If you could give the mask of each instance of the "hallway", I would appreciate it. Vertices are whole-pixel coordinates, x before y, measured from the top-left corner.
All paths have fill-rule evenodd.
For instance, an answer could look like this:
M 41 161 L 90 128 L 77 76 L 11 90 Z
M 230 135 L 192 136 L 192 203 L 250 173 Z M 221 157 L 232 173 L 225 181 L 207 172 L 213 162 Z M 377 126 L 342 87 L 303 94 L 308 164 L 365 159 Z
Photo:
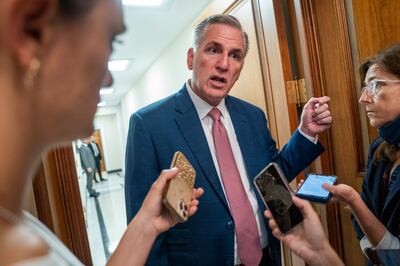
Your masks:
M 86 198 L 87 214 L 86 219 L 90 248 L 94 266 L 105 265 L 106 260 L 112 253 L 116 247 L 126 228 L 125 202 L 124 199 L 124 177 L 119 173 L 106 174 L 107 181 L 94 184 L 94 189 L 101 194 L 96 198 Z

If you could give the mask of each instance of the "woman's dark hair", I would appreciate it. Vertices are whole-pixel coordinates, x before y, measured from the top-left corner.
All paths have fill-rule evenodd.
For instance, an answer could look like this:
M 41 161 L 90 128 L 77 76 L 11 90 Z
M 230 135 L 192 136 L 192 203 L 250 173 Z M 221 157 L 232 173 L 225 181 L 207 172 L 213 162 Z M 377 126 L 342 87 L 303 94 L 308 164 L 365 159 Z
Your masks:
M 376 65 L 386 72 L 396 76 L 400 79 L 400 43 L 396 43 L 396 44 L 380 52 L 375 56 L 368 59 L 360 66 L 360 75 L 362 82 L 364 81 L 368 70 L 372 65 Z M 378 147 L 375 152 L 373 158 L 375 163 L 385 160 L 389 160 L 391 162 L 396 162 L 396 154 L 399 149 L 399 145 L 391 145 L 384 140 Z
M 400 78 L 400 43 L 396 43 L 396 44 L 384 50 L 380 51 L 377 55 L 367 59 L 360 67 L 360 76 L 363 83 L 367 72 L 369 68 L 373 65 L 377 65 L 385 71 L 396 76 Z
M 80 15 L 84 15 L 90 8 L 96 0 L 59 0 L 59 10 L 60 14 L 66 17 L 79 17 Z

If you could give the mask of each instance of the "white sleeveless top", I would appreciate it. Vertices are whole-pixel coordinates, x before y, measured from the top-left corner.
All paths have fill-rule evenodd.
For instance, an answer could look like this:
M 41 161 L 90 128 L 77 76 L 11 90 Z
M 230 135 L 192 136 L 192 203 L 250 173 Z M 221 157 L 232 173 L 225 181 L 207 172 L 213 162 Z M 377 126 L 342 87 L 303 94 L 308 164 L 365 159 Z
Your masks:
M 24 211 L 24 219 L 23 223 L 35 234 L 40 237 L 48 244 L 49 248 L 49 253 L 45 256 L 40 257 L 19 262 L 15 264 L 12 264 L 12 266 L 51 266 L 55 265 L 60 266 L 84 266 L 78 259 L 48 228 L 32 215 Z

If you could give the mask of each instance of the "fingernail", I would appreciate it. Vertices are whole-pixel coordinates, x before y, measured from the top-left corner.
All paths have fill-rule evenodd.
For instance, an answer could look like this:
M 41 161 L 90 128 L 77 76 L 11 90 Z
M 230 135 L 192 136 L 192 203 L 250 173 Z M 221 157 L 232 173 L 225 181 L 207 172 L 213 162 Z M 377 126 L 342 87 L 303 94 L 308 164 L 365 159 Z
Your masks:
M 178 170 L 178 168 L 176 167 L 174 167 L 169 169 L 165 169 L 161 172 L 173 172 Z

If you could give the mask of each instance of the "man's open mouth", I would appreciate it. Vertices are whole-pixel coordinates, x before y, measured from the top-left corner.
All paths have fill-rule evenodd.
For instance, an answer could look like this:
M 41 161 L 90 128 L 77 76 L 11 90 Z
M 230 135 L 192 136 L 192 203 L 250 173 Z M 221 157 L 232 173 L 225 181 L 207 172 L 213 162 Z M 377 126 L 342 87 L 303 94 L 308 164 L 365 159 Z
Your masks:
M 211 78 L 210 79 L 214 81 L 217 81 L 222 83 L 226 83 L 227 82 L 225 78 L 217 76 L 211 76 Z

